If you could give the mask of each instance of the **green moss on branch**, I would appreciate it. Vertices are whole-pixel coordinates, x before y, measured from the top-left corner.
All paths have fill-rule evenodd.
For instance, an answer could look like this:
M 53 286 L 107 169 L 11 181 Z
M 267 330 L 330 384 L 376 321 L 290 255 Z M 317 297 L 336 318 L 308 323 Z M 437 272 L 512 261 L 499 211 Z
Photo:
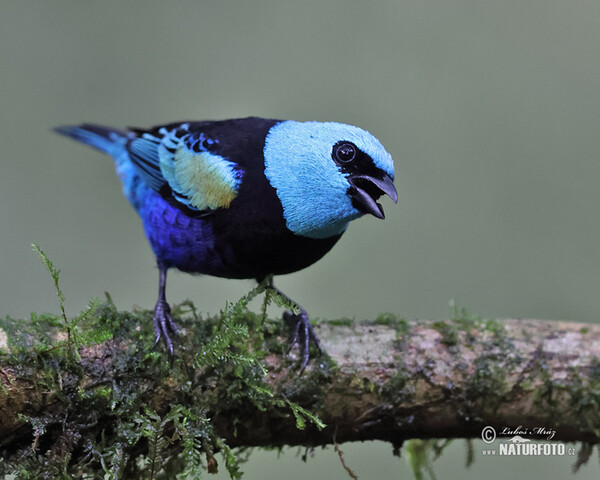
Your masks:
M 201 469 L 214 472 L 220 462 L 233 479 L 241 476 L 240 466 L 232 448 L 254 446 L 319 445 L 371 439 L 390 441 L 396 448 L 406 440 L 416 438 L 479 438 L 483 427 L 544 427 L 555 431 L 554 440 L 583 442 L 579 463 L 584 461 L 600 438 L 600 326 L 526 320 L 489 321 L 456 309 L 450 321 L 410 322 L 391 314 L 380 315 L 372 322 L 330 321 L 314 325 L 327 355 L 314 358 L 301 376 L 295 351 L 287 355 L 287 331 L 281 321 L 265 318 L 266 304 L 274 295 L 266 295 L 261 316 L 248 311 L 248 300 L 264 291 L 263 284 L 213 318 L 200 318 L 191 302 L 174 307 L 173 314 L 181 328 L 174 363 L 155 345 L 151 311 L 119 312 L 110 299 L 95 301 L 82 313 L 70 319 L 64 311 L 64 297 L 60 296 L 61 315 L 32 315 L 29 320 L 0 319 L 0 474 L 16 473 L 19 478 L 92 478 L 102 472 L 110 478 L 169 478 Z M 58 289 L 59 272 L 46 262 Z M 413 444 L 412 456 L 424 449 Z M 414 465 L 428 463 L 416 455 Z

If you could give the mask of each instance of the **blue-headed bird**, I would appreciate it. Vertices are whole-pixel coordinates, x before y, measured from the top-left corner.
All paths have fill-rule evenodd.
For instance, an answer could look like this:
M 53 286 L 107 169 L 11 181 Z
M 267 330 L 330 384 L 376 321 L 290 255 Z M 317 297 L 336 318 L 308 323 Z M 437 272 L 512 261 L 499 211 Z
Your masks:
M 332 122 L 298 122 L 250 117 L 218 121 L 194 121 L 173 123 L 152 128 L 123 130 L 91 124 L 59 127 L 58 132 L 95 148 L 112 156 L 126 196 L 141 218 L 145 232 L 156 258 L 159 272 L 159 292 L 154 314 L 156 342 L 163 338 L 172 358 L 173 354 L 172 336 L 177 332 L 165 294 L 167 271 L 172 268 L 195 274 L 205 274 L 224 278 L 268 280 L 268 286 L 297 307 L 297 313 L 285 312 L 285 318 L 294 324 L 291 345 L 299 344 L 304 368 L 308 361 L 311 340 L 321 349 L 306 311 L 273 285 L 272 276 L 294 272 L 313 264 L 329 251 L 345 231 L 351 221 L 367 213 L 383 220 L 383 208 L 377 201 L 384 193 L 397 203 L 392 157 L 374 136 L 358 127 Z

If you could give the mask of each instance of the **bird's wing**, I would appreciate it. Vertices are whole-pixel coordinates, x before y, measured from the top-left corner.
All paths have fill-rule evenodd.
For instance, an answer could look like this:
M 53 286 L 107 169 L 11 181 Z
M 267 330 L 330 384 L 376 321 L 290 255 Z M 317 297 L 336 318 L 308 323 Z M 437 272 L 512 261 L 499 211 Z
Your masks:
M 227 208 L 237 195 L 243 172 L 237 164 L 218 154 L 220 145 L 218 139 L 212 138 L 200 130 L 192 128 L 185 122 L 176 126 L 163 127 L 147 131 L 136 131 L 136 136 L 129 141 L 127 147 L 131 161 L 146 184 L 169 201 L 192 212 L 206 212 L 222 208 Z

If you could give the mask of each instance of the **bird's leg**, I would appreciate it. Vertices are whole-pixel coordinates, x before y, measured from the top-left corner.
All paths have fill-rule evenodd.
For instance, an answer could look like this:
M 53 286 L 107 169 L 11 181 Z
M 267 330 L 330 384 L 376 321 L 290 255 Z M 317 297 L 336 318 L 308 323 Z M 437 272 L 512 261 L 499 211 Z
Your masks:
M 302 357 L 301 372 L 303 372 L 309 360 L 309 351 L 310 341 L 312 340 L 316 346 L 320 355 L 322 352 L 319 339 L 315 333 L 310 323 L 309 317 L 305 309 L 276 287 L 275 288 L 272 279 L 268 287 L 275 292 L 289 303 L 293 305 L 299 310 L 298 314 L 289 311 L 285 311 L 283 316 L 285 321 L 293 327 L 292 336 L 289 349 L 290 351 L 297 344 L 299 345 Z
M 164 338 L 170 356 L 173 357 L 174 353 L 173 343 L 170 334 L 176 334 L 178 329 L 170 314 L 170 307 L 166 300 L 165 289 L 166 291 L 166 285 L 167 267 L 163 265 L 159 264 L 159 287 L 158 298 L 155 309 L 153 318 L 156 337 L 155 346 L 159 342 L 161 338 Z

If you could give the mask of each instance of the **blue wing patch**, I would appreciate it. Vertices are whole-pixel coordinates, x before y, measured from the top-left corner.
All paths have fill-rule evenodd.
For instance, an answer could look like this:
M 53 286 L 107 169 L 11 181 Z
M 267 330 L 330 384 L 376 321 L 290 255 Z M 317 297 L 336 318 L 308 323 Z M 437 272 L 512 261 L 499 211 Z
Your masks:
M 145 182 L 154 190 L 158 192 L 164 184 L 165 180 L 162 175 L 159 164 L 158 147 L 160 144 L 160 139 L 148 134 L 143 134 L 143 136 L 134 139 L 128 144 L 128 149 L 132 163 L 136 166 Z
M 188 124 L 183 124 L 173 130 L 159 129 L 158 136 L 145 132 L 129 142 L 128 149 L 132 162 L 146 183 L 154 190 L 163 194 L 167 191 L 175 201 L 192 210 L 201 211 L 228 207 L 237 195 L 243 174 L 238 165 L 212 152 L 218 144 L 218 140 L 209 138 L 201 132 L 188 132 Z

